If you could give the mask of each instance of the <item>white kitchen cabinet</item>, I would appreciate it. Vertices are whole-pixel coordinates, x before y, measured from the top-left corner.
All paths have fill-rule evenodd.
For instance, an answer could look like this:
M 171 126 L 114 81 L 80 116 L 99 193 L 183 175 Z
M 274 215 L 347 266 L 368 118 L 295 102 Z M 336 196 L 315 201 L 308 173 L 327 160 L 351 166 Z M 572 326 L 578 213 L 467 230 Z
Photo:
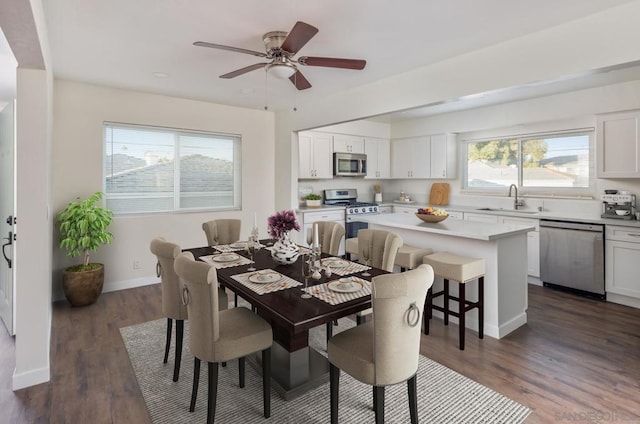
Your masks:
M 640 307 L 640 279 L 638 275 L 638 263 L 640 263 L 640 229 L 631 227 L 606 225 L 605 258 L 605 284 L 608 301 L 624 304 L 628 306 Z
M 452 179 L 456 178 L 457 148 L 457 142 L 455 134 L 439 134 L 430 136 L 430 176 L 434 179 Z
M 365 153 L 365 141 L 363 137 L 348 135 L 335 134 L 333 137 L 333 152 L 360 153 Z
M 385 205 L 383 206 L 379 206 L 379 212 L 382 214 L 386 214 L 393 213 L 393 206 L 389 205 Z
M 464 214 L 463 212 L 453 211 L 447 211 L 448 217 L 447 219 L 463 220 L 464 218 Z
M 417 211 L 418 207 L 410 206 L 393 205 L 393 211 L 394 213 L 415 214 Z
M 607 114 L 598 116 L 597 123 L 596 153 L 597 165 L 596 177 L 601 178 L 640 178 L 640 111 L 633 111 L 629 112 Z
M 430 136 L 411 138 L 391 141 L 391 178 L 430 178 L 431 173 L 430 168 Z
M 375 179 L 384 178 L 390 178 L 390 140 L 386 139 L 366 138 L 364 142 L 364 150 L 367 157 L 367 174 L 365 178 Z
M 299 144 L 299 179 L 329 179 L 333 178 L 332 147 L 331 135 L 323 133 L 309 132 L 301 132 L 298 134 Z
M 412 178 L 449 179 L 456 178 L 456 138 L 454 134 L 437 134 L 413 138 L 391 141 L 391 178 Z
M 313 223 L 321 221 L 332 221 L 338 223 L 344 227 L 345 225 L 345 210 L 331 210 L 329 211 L 299 211 L 298 216 L 301 216 L 301 224 L 302 230 L 300 237 L 299 244 L 306 245 L 306 238 L 310 231 L 312 231 Z M 338 252 L 341 257 L 345 252 L 345 240 L 343 237 Z
M 494 224 L 498 223 L 498 217 L 497 215 L 493 215 L 476 213 L 469 213 L 465 212 L 464 215 L 464 220 L 469 221 L 488 223 Z
M 531 231 L 527 233 L 527 243 L 528 265 L 528 275 L 536 277 L 540 277 L 540 249 L 539 242 L 540 238 L 539 227 L 539 220 L 513 217 L 509 216 L 500 216 L 498 220 L 499 223 L 509 225 L 523 225 L 535 227 L 535 231 Z

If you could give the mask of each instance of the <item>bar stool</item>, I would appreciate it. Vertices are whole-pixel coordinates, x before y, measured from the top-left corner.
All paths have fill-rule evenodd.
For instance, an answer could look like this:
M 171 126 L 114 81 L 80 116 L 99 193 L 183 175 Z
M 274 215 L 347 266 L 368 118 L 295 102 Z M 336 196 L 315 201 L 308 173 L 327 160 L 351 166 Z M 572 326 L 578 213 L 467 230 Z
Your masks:
M 446 252 L 439 252 L 423 257 L 423 263 L 431 265 L 434 270 L 434 275 L 444 278 L 444 290 L 434 293 L 430 289 L 426 301 L 424 317 L 424 333 L 429 335 L 429 320 L 432 316 L 432 309 L 444 312 L 444 324 L 448 326 L 449 314 L 459 319 L 459 349 L 464 351 L 465 339 L 465 315 L 467 311 L 478 308 L 478 328 L 479 338 L 483 340 L 484 310 L 484 286 L 485 264 L 484 259 L 461 256 Z M 478 302 L 471 302 L 465 298 L 465 287 L 467 282 L 478 280 Z M 458 297 L 449 295 L 449 279 L 458 282 L 459 293 Z M 440 296 L 444 296 L 444 306 L 433 305 L 433 299 Z M 458 312 L 450 311 L 449 306 L 450 299 L 458 302 Z
M 421 248 L 405 244 L 400 247 L 396 256 L 395 265 L 400 267 L 401 272 L 414 269 L 423 263 L 423 256 L 429 255 L 433 253 L 433 250 L 429 248 Z

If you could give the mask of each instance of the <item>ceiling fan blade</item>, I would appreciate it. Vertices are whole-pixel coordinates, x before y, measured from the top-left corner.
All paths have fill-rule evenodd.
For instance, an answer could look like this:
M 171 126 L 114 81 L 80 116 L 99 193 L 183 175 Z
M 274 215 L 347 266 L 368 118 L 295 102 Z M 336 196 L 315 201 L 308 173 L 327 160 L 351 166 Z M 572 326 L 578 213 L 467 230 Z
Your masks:
M 231 72 L 220 76 L 220 78 L 229 79 L 230 79 L 257 69 L 263 68 L 269 64 L 267 63 L 259 63 L 257 64 L 251 65 Z
M 290 77 L 289 78 L 291 82 L 295 85 L 298 90 L 303 90 L 307 89 L 311 87 L 311 85 L 309 82 L 298 69 L 295 74 Z
M 366 60 L 352 59 L 331 58 L 323 57 L 308 57 L 304 56 L 299 58 L 297 62 L 303 65 L 310 66 L 330 67 L 337 68 L 349 69 L 358 70 L 362 70 L 366 65 Z
M 259 57 L 267 57 L 266 53 L 245 49 L 228 46 L 211 43 L 199 41 L 193 43 L 194 46 L 213 48 L 241 53 L 248 54 Z
M 298 21 L 294 26 L 282 44 L 281 49 L 294 55 L 296 53 L 318 32 L 318 29 L 304 22 Z

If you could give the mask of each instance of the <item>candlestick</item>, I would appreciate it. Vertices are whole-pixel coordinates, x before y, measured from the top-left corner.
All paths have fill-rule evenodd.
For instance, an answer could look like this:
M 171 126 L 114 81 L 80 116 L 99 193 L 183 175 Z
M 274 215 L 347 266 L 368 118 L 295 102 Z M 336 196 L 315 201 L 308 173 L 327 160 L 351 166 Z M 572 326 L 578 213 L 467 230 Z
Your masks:
M 319 245 L 318 226 L 319 225 L 313 225 L 313 246 L 316 247 Z

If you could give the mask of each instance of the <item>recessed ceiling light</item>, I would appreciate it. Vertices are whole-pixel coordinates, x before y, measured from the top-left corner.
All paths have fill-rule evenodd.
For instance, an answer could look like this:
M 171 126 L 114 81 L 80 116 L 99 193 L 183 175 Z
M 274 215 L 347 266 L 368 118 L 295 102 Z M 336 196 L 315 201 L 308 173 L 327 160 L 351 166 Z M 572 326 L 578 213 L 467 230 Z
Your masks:
M 166 73 L 162 72 L 153 72 L 153 76 L 157 78 L 168 78 L 170 75 Z

